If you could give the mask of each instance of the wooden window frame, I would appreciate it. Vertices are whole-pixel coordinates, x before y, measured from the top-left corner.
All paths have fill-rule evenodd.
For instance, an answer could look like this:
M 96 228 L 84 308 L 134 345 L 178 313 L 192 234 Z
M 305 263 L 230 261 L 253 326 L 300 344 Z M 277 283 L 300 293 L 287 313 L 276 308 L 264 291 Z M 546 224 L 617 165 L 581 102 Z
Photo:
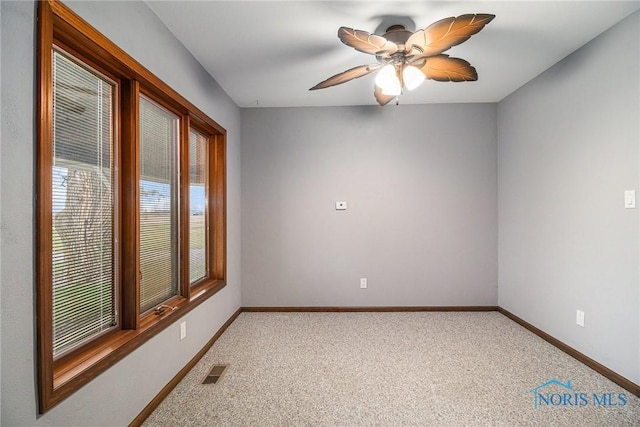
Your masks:
M 37 101 L 36 255 L 36 295 L 39 412 L 44 413 L 226 286 L 226 130 L 172 89 L 68 8 L 57 0 L 43 0 L 38 4 Z M 119 260 L 119 277 L 115 278 L 119 309 L 117 329 L 107 333 L 54 360 L 52 337 L 52 271 L 51 266 L 52 238 L 51 181 L 53 114 L 52 48 L 59 47 L 89 66 L 114 78 L 118 83 L 118 106 L 115 138 L 118 145 L 116 162 L 119 166 L 117 198 L 119 228 L 113 232 L 118 238 L 114 246 L 114 258 Z M 175 308 L 159 314 L 152 312 L 140 313 L 139 278 L 139 191 L 138 187 L 139 169 L 139 98 L 140 92 L 180 116 L 180 175 L 179 224 L 181 237 L 178 250 L 180 260 L 179 294 L 162 303 Z M 209 276 L 191 287 L 189 282 L 188 263 L 189 244 L 188 221 L 188 139 L 191 126 L 209 137 L 209 192 L 207 196 L 209 229 Z

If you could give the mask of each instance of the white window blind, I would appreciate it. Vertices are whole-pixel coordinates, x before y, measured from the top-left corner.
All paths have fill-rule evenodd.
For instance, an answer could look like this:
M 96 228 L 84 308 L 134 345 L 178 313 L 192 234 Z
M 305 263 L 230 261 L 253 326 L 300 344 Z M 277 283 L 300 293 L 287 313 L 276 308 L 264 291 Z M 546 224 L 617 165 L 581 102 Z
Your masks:
M 52 178 L 52 264 L 53 354 L 57 356 L 92 338 L 116 326 L 114 243 L 114 120 L 113 101 L 116 85 L 59 51 L 53 51 L 53 157 Z
M 178 293 L 178 175 L 177 171 L 178 161 L 178 141 L 179 117 L 141 95 L 140 102 L 140 177 L 139 183 L 140 197 L 140 309 L 143 313 Z
M 189 185 L 190 193 L 189 202 L 190 206 L 189 225 L 189 251 L 190 283 L 192 284 L 207 276 L 207 254 L 208 250 L 207 239 L 207 227 L 208 209 L 206 196 L 207 192 L 208 160 L 208 137 L 191 128 L 189 142 L 189 166 L 190 180 Z

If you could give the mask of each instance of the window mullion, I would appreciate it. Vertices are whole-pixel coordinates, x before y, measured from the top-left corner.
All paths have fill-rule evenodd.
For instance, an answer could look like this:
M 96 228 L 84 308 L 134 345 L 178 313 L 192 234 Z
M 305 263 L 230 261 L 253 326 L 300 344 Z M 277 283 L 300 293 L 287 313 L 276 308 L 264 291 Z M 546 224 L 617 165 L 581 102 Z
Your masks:
M 122 87 L 121 128 L 121 147 L 120 151 L 121 159 L 121 203 L 122 233 L 121 244 L 122 262 L 121 277 L 122 281 L 121 300 L 122 314 L 121 312 L 122 329 L 138 329 L 140 325 L 140 291 L 139 238 L 139 189 L 138 185 L 139 175 L 139 84 L 136 80 L 123 81 Z
M 179 145 L 180 149 L 179 162 L 179 178 L 180 188 L 179 217 L 180 229 L 179 233 L 180 239 L 179 251 L 180 269 L 179 286 L 181 295 L 186 299 L 190 299 L 190 267 L 189 222 L 190 220 L 189 215 L 190 211 L 189 200 L 190 191 L 189 184 L 190 171 L 189 166 L 189 147 L 190 125 L 190 119 L 188 115 L 182 115 L 180 125 L 180 138 Z

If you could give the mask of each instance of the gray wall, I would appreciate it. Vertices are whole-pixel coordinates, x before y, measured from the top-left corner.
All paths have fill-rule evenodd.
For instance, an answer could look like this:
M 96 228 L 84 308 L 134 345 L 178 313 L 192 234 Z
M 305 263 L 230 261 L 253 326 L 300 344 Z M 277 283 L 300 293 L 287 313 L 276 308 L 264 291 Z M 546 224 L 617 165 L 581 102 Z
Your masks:
M 228 286 L 183 318 L 187 320 L 187 339 L 179 341 L 178 322 L 171 326 L 43 416 L 37 417 L 35 364 L 34 281 L 34 136 L 35 4 L 31 2 L 11 2 L 1 1 L 2 57 L 2 100 L 0 186 L 2 197 L 1 225 L 2 239 L 0 247 L 2 308 L 2 425 L 127 425 L 213 335 L 240 305 L 240 110 L 143 2 L 81 2 L 70 5 L 79 14 L 149 69 L 228 130 Z
M 640 13 L 637 12 L 554 66 L 498 104 L 499 176 L 499 305 L 636 383 L 640 383 L 639 217 L 638 210 L 624 210 L 623 190 L 639 189 L 640 97 Z M 576 308 L 585 311 L 585 328 L 576 325 Z
M 496 104 L 456 104 L 416 106 L 242 109 L 242 273 L 243 277 L 242 302 L 244 306 L 380 306 L 497 305 L 497 265 Z M 335 201 L 348 201 L 348 211 L 335 211 Z M 360 277 L 368 277 L 369 289 L 359 288 Z

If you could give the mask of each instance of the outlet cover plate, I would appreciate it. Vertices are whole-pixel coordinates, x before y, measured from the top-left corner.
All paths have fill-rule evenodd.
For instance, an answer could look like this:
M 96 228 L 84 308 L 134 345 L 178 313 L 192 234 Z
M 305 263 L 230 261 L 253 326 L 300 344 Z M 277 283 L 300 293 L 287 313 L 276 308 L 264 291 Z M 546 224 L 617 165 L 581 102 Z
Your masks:
M 182 340 L 186 338 L 186 321 L 184 321 L 180 323 L 180 340 Z
M 577 310 L 576 315 L 576 324 L 582 327 L 584 327 L 584 312 L 580 310 Z

